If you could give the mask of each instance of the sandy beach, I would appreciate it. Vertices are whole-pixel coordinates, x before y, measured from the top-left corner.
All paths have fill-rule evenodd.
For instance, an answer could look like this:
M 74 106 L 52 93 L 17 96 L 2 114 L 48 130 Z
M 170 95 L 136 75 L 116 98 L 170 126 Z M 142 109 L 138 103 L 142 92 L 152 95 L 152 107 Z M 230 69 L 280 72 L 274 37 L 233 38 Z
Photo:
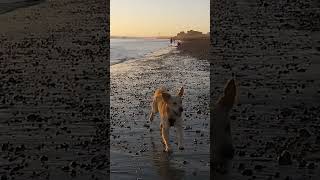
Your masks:
M 165 180 L 176 179 L 209 179 L 209 160 L 210 156 L 209 151 L 209 64 L 205 61 L 200 61 L 191 57 L 181 55 L 173 48 L 169 46 L 170 53 L 158 55 L 154 54 L 142 59 L 133 60 L 111 66 L 111 133 L 111 179 L 161 179 Z M 157 115 L 155 120 L 151 125 L 148 121 L 148 116 L 150 112 L 150 105 L 154 91 L 161 86 L 167 87 L 171 93 L 175 93 L 183 85 L 185 89 L 185 95 L 183 99 L 184 115 L 185 150 L 180 151 L 174 143 L 175 138 L 174 127 L 170 131 L 170 139 L 173 149 L 173 154 L 169 155 L 163 151 L 163 147 L 160 140 L 159 125 L 159 115 Z
M 107 39 L 109 35 L 107 22 L 108 12 L 104 1 L 56 0 L 52 1 L 46 1 L 34 6 L 22 8 L 0 15 L 0 103 L 0 179 L 61 179 L 104 179 L 108 174 L 108 130 L 106 114 L 108 98 L 106 90 L 108 77 L 108 56 L 109 48 Z
M 181 54 L 184 54 L 202 60 L 208 60 L 209 58 L 210 40 L 209 36 L 208 38 L 204 38 L 186 39 L 182 40 L 182 42 L 178 49 Z

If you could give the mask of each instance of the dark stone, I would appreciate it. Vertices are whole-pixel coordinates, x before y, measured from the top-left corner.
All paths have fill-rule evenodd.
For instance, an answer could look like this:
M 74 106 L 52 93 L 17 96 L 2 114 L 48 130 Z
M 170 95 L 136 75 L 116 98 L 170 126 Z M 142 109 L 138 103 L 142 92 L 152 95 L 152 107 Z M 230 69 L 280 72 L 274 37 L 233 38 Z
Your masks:
M 238 167 L 239 170 L 243 170 L 245 167 L 246 166 L 242 163 L 240 163 Z
M 305 160 L 301 160 L 299 163 L 299 167 L 301 167 L 301 168 L 306 166 L 307 162 Z
M 313 163 L 309 163 L 308 165 L 308 169 L 314 169 L 315 168 L 315 164 Z
M 253 174 L 253 173 L 251 169 L 245 169 L 242 173 L 242 175 L 247 176 L 252 176 Z
M 289 151 L 284 150 L 278 158 L 278 161 L 279 165 L 288 165 L 292 164 L 291 155 Z
M 256 165 L 254 168 L 254 169 L 259 171 L 263 169 L 263 166 L 261 165 Z
M 70 162 L 69 166 L 73 168 L 74 168 L 78 165 L 77 164 L 75 161 L 71 161 L 73 162 Z
M 1 176 L 1 180 L 8 180 L 8 178 L 5 174 Z
M 184 159 L 183 164 L 187 164 L 187 160 L 186 162 Z
M 48 157 L 46 156 L 41 156 L 40 159 L 40 161 L 45 162 L 43 161 L 48 161 Z
M 299 136 L 302 137 L 306 137 L 306 138 L 311 136 L 310 132 L 306 129 L 304 128 L 302 129 L 300 129 L 299 132 Z

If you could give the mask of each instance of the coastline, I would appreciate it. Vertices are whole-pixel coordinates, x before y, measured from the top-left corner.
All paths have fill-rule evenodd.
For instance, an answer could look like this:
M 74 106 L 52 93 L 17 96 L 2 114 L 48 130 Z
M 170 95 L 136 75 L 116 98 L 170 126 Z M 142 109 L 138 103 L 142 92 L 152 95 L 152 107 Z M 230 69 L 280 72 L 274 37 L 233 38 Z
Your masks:
M 138 57 L 131 57 L 120 59 L 116 59 L 115 61 L 117 62 L 112 62 L 112 60 L 110 60 L 110 66 L 128 61 L 141 60 L 141 59 L 150 58 L 154 58 L 151 56 L 159 56 L 167 54 L 171 54 L 171 52 L 175 52 L 173 53 L 178 54 L 182 57 L 187 56 L 194 58 L 198 60 L 208 60 L 209 58 L 210 39 L 208 38 L 189 38 L 191 39 L 187 39 L 181 40 L 181 45 L 177 47 L 175 46 L 168 45 L 167 47 L 163 47 L 145 54 Z
M 175 48 L 171 46 L 167 46 L 169 47 L 164 47 L 150 52 L 140 56 L 139 57 L 127 58 L 117 60 L 117 62 L 112 62 L 110 59 L 110 66 L 112 66 L 123 63 L 135 61 L 147 59 L 156 59 L 160 56 L 164 56 L 169 55 L 175 50 Z M 175 53 L 177 53 L 176 51 Z
M 129 37 L 125 38 L 116 38 L 110 39 L 110 64 L 111 66 L 117 64 L 137 59 L 141 59 L 150 56 L 157 55 L 161 55 L 169 52 L 171 49 L 169 45 L 169 40 L 165 39 L 147 38 L 138 38 Z

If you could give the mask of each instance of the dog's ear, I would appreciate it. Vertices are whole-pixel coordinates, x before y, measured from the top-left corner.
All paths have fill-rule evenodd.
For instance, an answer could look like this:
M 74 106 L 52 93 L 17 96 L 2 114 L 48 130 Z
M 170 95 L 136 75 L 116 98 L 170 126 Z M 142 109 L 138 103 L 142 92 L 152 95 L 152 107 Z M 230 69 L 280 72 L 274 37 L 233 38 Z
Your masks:
M 223 105 L 224 103 L 227 107 L 231 108 L 233 105 L 235 101 L 235 99 L 237 92 L 236 84 L 234 79 L 232 79 L 228 81 L 224 90 Z
M 236 94 L 236 86 L 235 81 L 236 80 L 232 79 L 228 81 L 224 90 L 224 94 L 228 96 L 228 95 L 233 96 L 237 95 Z
M 181 87 L 178 93 L 178 96 L 182 97 L 184 93 L 184 89 L 185 88 Z
M 162 96 L 165 102 L 168 102 L 171 97 L 171 95 L 167 93 L 162 93 Z

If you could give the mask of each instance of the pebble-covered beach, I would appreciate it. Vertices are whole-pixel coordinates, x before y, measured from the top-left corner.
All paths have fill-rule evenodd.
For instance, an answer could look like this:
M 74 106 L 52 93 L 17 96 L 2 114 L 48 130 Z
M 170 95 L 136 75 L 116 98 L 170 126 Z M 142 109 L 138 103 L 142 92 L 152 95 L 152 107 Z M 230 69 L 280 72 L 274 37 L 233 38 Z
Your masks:
M 151 56 L 145 58 L 129 61 L 111 66 L 111 94 L 110 98 L 111 108 L 111 133 L 110 140 L 111 144 L 110 148 L 111 154 L 111 179 L 161 179 L 165 180 L 172 179 L 209 179 L 210 175 L 210 168 L 209 164 L 210 160 L 209 148 L 210 144 L 209 129 L 209 64 L 205 61 L 200 61 L 191 57 L 179 55 L 173 47 L 171 53 Z M 185 149 L 180 151 L 175 143 L 175 133 L 172 127 L 170 131 L 170 140 L 173 150 L 173 154 L 163 153 L 164 148 L 161 142 L 159 127 L 160 122 L 158 114 L 151 125 L 148 120 L 151 107 L 150 105 L 154 91 L 161 86 L 167 87 L 170 92 L 175 95 L 182 85 L 185 90 L 185 94 L 183 98 L 184 116 L 184 139 Z
M 108 25 L 107 21 L 108 13 L 105 1 L 55 0 L 43 2 L 37 5 L 17 9 L 4 14 L 0 14 L 0 135 L 0 180 L 23 179 L 81 179 L 85 180 L 92 179 L 103 179 L 108 176 L 109 163 L 108 135 L 108 129 L 106 116 L 108 97 L 106 90 L 108 77 L 108 54 L 109 48 L 107 40 L 108 32 Z
M 233 140 L 235 147 L 235 156 L 233 160 L 228 162 L 227 172 L 222 175 L 216 172 L 215 179 L 285 179 L 289 180 L 302 179 L 318 180 L 320 176 L 320 114 L 320 50 L 319 37 L 320 14 L 319 3 L 315 1 L 268 1 L 264 0 L 254 1 L 238 0 L 240 1 L 214 1 L 211 5 L 211 38 L 212 46 L 210 51 L 211 73 L 211 91 L 213 102 L 220 96 L 221 88 L 234 72 L 239 85 L 239 104 L 235 106 L 230 114 L 231 118 Z

